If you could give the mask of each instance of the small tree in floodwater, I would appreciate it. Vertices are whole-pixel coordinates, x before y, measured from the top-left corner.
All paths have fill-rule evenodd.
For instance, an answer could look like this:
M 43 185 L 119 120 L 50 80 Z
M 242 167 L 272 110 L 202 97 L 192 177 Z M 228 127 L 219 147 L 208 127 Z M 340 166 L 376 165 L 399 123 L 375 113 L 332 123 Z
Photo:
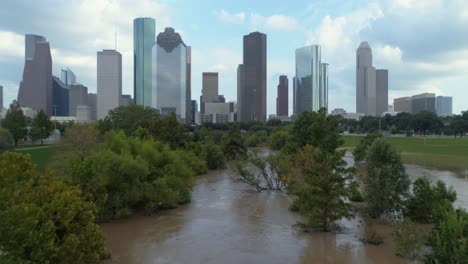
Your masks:
M 256 187 L 257 191 L 268 190 L 273 190 L 284 191 L 287 186 L 287 182 L 289 171 L 289 160 L 280 154 L 272 154 L 265 157 L 260 157 L 255 153 L 251 153 L 247 162 L 240 162 L 236 164 L 239 176 L 239 180 Z
M 333 152 L 322 150 L 319 148 L 307 145 L 297 154 L 297 160 L 300 177 L 302 177 L 301 184 L 296 187 L 295 194 L 299 197 L 295 200 L 293 205 L 306 220 L 306 223 L 298 223 L 302 226 L 309 228 L 319 228 L 325 231 L 330 231 L 334 222 L 343 218 L 353 218 L 352 207 L 349 201 L 351 194 L 350 188 L 346 184 L 352 180 L 353 168 L 347 168 L 346 163 L 343 159 L 345 152 L 337 150 Z

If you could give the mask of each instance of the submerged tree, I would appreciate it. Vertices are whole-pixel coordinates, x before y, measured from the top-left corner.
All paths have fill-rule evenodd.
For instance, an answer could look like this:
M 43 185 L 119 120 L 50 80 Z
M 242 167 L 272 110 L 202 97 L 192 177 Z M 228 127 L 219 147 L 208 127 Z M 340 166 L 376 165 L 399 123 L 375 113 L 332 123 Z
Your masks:
M 365 159 L 366 155 L 368 149 L 376 139 L 381 138 L 384 136 L 380 133 L 371 133 L 367 135 L 366 135 L 360 142 L 355 149 L 353 153 L 354 159 L 357 162 L 362 161 Z

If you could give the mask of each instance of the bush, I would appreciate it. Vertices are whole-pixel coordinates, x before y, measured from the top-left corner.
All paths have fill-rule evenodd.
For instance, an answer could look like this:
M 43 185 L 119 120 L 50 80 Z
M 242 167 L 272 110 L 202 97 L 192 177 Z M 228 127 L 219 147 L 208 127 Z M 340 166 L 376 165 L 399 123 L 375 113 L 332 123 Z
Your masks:
M 288 132 L 283 130 L 278 130 L 274 132 L 273 133 L 270 137 L 268 143 L 271 149 L 272 148 L 274 150 L 280 150 L 287 144 L 289 136 Z
M 367 152 L 368 149 L 373 143 L 376 139 L 383 137 L 384 136 L 380 133 L 371 133 L 367 135 L 359 142 L 353 153 L 354 159 L 357 162 L 362 161 L 365 159 Z
M 225 167 L 225 158 L 221 148 L 217 145 L 212 142 L 207 142 L 206 144 L 202 145 L 202 154 L 206 162 L 208 169 L 213 170 L 219 169 Z
M 360 191 L 359 192 L 359 187 L 358 183 L 354 181 L 350 185 L 350 201 L 357 202 L 363 202 L 364 200 L 364 199 Z
M 423 256 L 423 249 L 426 242 L 428 238 L 428 235 L 423 228 L 419 227 L 410 220 L 405 219 L 405 220 L 399 223 L 395 226 L 394 237 L 395 244 L 396 248 L 396 254 L 400 256 L 414 260 L 421 259 Z
M 384 240 L 382 236 L 378 234 L 376 229 L 375 227 L 374 220 L 370 219 L 366 219 L 365 222 L 363 237 L 361 239 L 362 242 L 366 244 L 377 245 L 383 244 Z
M 0 153 L 7 151 L 13 150 L 14 148 L 14 141 L 13 137 L 9 131 L 5 129 L 0 128 Z
M 255 134 L 251 134 L 251 135 L 247 137 L 246 142 L 246 146 L 249 147 L 255 147 L 259 146 L 260 142 L 260 138 Z

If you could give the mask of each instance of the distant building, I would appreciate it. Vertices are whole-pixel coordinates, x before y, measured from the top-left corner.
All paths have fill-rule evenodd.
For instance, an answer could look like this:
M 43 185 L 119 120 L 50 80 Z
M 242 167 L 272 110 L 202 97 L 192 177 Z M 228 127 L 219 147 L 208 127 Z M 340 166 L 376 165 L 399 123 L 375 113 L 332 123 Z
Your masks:
M 122 95 L 121 98 L 120 105 L 123 106 L 127 106 L 133 104 L 133 100 L 131 96 L 131 95 L 126 94 L 128 95 Z
M 186 54 L 186 115 L 187 119 L 186 120 L 186 124 L 190 124 L 194 122 L 194 119 L 192 119 L 191 100 L 191 47 L 187 45 Z
M 77 107 L 81 105 L 82 106 L 88 106 L 88 89 L 86 86 L 79 84 L 76 84 L 69 86 L 69 115 L 72 116 L 77 116 Z
M 204 105 L 205 103 L 214 102 L 219 102 L 219 84 L 218 73 L 216 72 L 203 72 L 202 75 L 202 94 L 200 100 L 200 105 L 201 111 L 200 109 L 201 114 L 204 114 L 205 109 Z
M 97 52 L 97 119 L 104 119 L 107 115 L 109 111 L 120 106 L 120 102 L 122 94 L 122 56 L 117 50 L 105 50 Z
M 328 109 L 328 84 L 329 68 L 329 64 L 327 63 L 321 63 L 320 72 L 319 96 L 319 102 L 320 108 L 324 108 Z
M 346 119 L 359 121 L 360 120 L 366 115 L 362 113 L 348 113 L 342 116 Z
M 205 114 L 200 114 L 200 122 L 203 123 L 209 122 L 216 123 L 221 123 L 234 122 L 235 120 L 235 114 L 234 112 L 235 104 L 233 103 L 212 102 L 210 103 L 205 103 Z
M 436 113 L 435 104 L 435 94 L 433 93 L 425 93 L 421 94 L 412 96 L 412 113 L 415 114 L 420 112 L 425 111 Z
M 0 85 L 0 111 L 4 108 L 3 97 L 3 86 Z
M 399 98 L 395 98 L 394 101 L 394 111 L 397 112 L 401 112 L 412 113 L 412 97 L 403 97 Z
M 156 23 L 154 18 L 135 18 L 133 24 L 133 28 L 134 66 L 134 94 L 135 104 L 142 105 L 146 107 L 154 107 L 154 103 L 153 101 L 155 98 L 153 92 L 152 76 L 154 71 L 152 49 L 155 42 L 155 33 Z
M 449 116 L 453 115 L 452 102 L 452 97 L 444 96 L 437 96 L 436 99 L 436 107 L 437 115 L 440 116 Z
M 175 32 L 173 28 L 166 28 L 164 32 L 158 34 L 157 41 L 153 47 L 153 65 L 155 66 L 153 78 L 154 102 L 153 107 L 160 110 L 163 115 L 174 113 L 181 124 L 191 120 L 191 116 L 187 116 L 187 107 L 191 107 L 187 103 L 187 53 L 187 47 L 178 33 Z
M 394 109 L 394 105 L 388 105 L 388 112 L 395 112 Z
M 68 68 L 64 70 L 63 68 L 61 71 L 61 76 L 60 80 L 67 86 L 72 85 L 77 83 L 76 80 L 76 75 Z
M 20 84 L 18 95 L 18 102 L 21 106 L 31 108 L 37 111 L 42 110 L 51 117 L 52 113 L 52 62 L 49 43 L 44 37 L 40 36 L 27 34 L 25 37 L 25 64 L 23 74 L 23 78 Z
M 330 113 L 333 115 L 341 115 L 343 116 L 347 114 L 346 110 L 342 108 L 336 108 Z
M 372 52 L 371 48 L 367 42 L 362 42 L 356 52 L 356 111 L 367 115 L 376 116 L 380 116 L 382 113 L 387 111 L 388 101 L 388 70 L 379 70 L 372 66 Z
M 97 117 L 97 103 L 98 105 L 97 98 L 97 94 L 93 93 L 88 93 L 88 104 L 90 112 L 90 119 L 91 121 L 95 121 L 98 120 Z
M 267 35 L 259 32 L 253 32 L 243 37 L 243 64 L 238 66 L 238 113 L 239 121 L 245 122 L 250 121 L 257 121 L 266 122 L 267 112 L 266 114 L 267 82 L 266 78 L 267 70 Z
M 64 83 L 57 77 L 53 76 L 52 81 L 52 95 L 53 115 L 56 116 L 69 116 L 69 87 Z
M 21 107 L 21 109 L 24 115 L 25 116 L 32 119 L 37 115 L 37 111 L 29 107 Z
M 76 109 L 76 121 L 79 123 L 88 123 L 90 120 L 91 122 L 91 113 L 90 109 L 88 105 L 78 105 Z
M 288 80 L 287 76 L 283 75 L 282 74 L 279 78 L 279 83 L 277 87 L 276 109 L 276 116 L 281 117 L 288 117 L 289 115 L 289 105 L 288 107 L 289 97 Z
M 196 113 L 198 110 L 198 105 L 196 100 L 191 100 L 191 113 L 192 123 L 195 123 L 196 117 Z

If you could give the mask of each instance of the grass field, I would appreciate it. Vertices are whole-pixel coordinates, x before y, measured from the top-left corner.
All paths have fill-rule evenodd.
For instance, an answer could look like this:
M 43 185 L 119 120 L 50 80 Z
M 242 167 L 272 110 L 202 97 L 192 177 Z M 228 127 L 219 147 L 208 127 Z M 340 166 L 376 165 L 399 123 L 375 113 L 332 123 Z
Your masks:
M 440 138 L 423 138 L 393 137 L 387 137 L 386 140 L 394 146 L 397 150 L 401 152 L 403 161 L 408 164 L 413 164 L 442 169 L 450 170 L 463 175 L 464 170 L 468 168 L 468 139 Z M 345 144 L 345 148 L 354 148 L 363 137 L 362 136 L 344 136 Z
M 42 145 L 44 146 L 37 145 L 33 145 L 31 146 L 21 146 L 16 149 L 17 152 L 30 154 L 34 163 L 35 163 L 40 170 L 41 170 L 45 169 L 51 159 L 54 152 L 55 146 L 53 145 Z

